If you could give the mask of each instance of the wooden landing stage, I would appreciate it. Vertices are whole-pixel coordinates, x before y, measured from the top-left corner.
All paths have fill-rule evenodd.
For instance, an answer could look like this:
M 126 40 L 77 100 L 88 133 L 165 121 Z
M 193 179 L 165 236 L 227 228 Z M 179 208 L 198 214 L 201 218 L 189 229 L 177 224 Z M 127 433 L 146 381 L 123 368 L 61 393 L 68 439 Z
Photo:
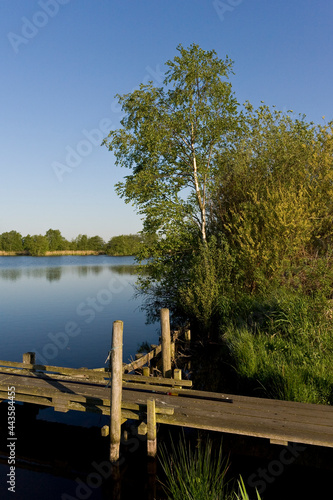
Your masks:
M 159 423 L 269 439 L 271 443 L 285 445 L 290 442 L 329 447 L 333 448 L 333 407 L 206 392 L 191 389 L 192 384 L 191 380 L 181 380 L 181 370 L 175 369 L 172 376 L 172 360 L 179 331 L 170 336 L 169 310 L 161 309 L 161 345 L 154 347 L 151 352 L 126 365 L 123 364 L 122 350 L 123 340 L 123 324 L 120 320 L 113 323 L 112 344 L 110 355 L 111 362 L 110 367 L 98 369 L 75 369 L 35 364 L 35 353 L 24 353 L 22 362 L 0 361 L 0 401 L 7 400 L 9 388 L 14 386 L 15 400 L 45 406 L 54 407 L 55 411 L 65 412 L 72 410 L 98 413 L 110 416 L 110 426 L 105 426 L 102 430 L 103 435 L 110 433 L 110 461 L 114 463 L 118 462 L 121 433 L 121 424 L 130 419 L 138 421 L 138 433 L 147 435 L 147 450 L 149 456 L 155 456 L 157 451 L 157 439 L 156 424 Z M 152 367 L 151 362 L 156 355 L 162 355 L 162 377 L 150 376 Z M 129 372 L 141 369 L 144 375 L 133 375 Z M 186 343 L 190 338 L 190 330 L 184 331 Z
M 333 447 L 333 408 L 329 406 L 315 405 L 197 391 L 177 387 L 187 385 L 186 381 L 148 377 L 124 375 L 122 394 L 121 412 L 122 420 L 131 419 L 147 422 L 147 401 L 154 399 L 155 405 L 156 422 L 172 425 L 266 438 L 273 443 L 282 444 L 293 442 L 329 447 Z M 0 368 L 0 398 L 6 399 L 8 387 L 15 386 L 16 401 L 30 402 L 44 406 L 52 406 L 57 411 L 65 412 L 69 410 L 88 411 L 110 415 L 110 389 L 107 385 L 106 373 L 77 369 L 76 381 L 65 375 L 52 375 L 38 372 L 22 373 L 21 369 L 15 372 L 3 372 L 4 368 Z M 94 381 L 80 381 L 79 377 L 90 376 Z M 7 363 L 13 368 L 14 363 Z

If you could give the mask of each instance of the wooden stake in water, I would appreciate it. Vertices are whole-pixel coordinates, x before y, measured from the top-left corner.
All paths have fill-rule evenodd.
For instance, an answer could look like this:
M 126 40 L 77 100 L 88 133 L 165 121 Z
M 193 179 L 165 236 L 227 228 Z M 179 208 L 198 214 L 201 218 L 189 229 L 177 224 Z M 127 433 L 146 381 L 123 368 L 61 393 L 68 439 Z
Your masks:
M 156 422 L 155 399 L 148 399 L 147 402 L 147 451 L 149 457 L 156 457 L 157 451 L 157 445 Z
M 163 377 L 171 378 L 171 345 L 170 326 L 169 309 L 164 308 L 160 310 L 161 327 L 162 347 L 162 369 Z
M 110 462 L 117 462 L 119 459 L 120 444 L 121 434 L 121 412 L 122 390 L 122 375 L 123 343 L 123 322 L 118 320 L 113 323 L 111 355 L 111 377 L 112 375 L 111 384 L 111 409 L 110 414 L 111 418 L 110 427 Z

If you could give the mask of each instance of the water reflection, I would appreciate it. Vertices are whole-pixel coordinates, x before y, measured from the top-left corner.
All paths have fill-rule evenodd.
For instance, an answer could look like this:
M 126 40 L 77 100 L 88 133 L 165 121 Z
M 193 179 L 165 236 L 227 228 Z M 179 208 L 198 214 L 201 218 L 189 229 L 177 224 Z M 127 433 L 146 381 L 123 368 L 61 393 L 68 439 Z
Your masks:
M 90 256 L 69 257 L 60 258 L 50 257 L 40 258 L 16 257 L 10 258 L 0 257 L 0 347 L 3 359 L 21 361 L 23 352 L 33 351 L 54 365 L 76 367 L 85 366 L 94 368 L 103 366 L 110 345 L 113 320 L 124 320 L 124 360 L 126 361 L 137 352 L 138 345 L 144 341 L 156 343 L 158 336 L 155 326 L 145 324 L 146 318 L 142 308 L 142 299 L 135 294 L 135 283 L 137 279 L 137 269 L 134 264 L 134 259 L 126 257 Z M 75 324 L 75 335 L 65 329 L 69 326 Z
M 54 281 L 58 281 L 66 274 L 73 274 L 80 278 L 85 278 L 90 275 L 94 275 L 97 276 L 101 274 L 106 270 L 121 275 L 135 275 L 137 272 L 137 267 L 133 265 L 126 265 L 104 266 L 95 265 L 91 266 L 87 265 L 85 266 L 75 266 L 67 267 L 63 266 L 55 267 L 18 268 L 0 268 L 0 279 L 12 281 L 16 281 L 23 278 L 41 279 L 46 278 L 46 280 L 50 282 Z

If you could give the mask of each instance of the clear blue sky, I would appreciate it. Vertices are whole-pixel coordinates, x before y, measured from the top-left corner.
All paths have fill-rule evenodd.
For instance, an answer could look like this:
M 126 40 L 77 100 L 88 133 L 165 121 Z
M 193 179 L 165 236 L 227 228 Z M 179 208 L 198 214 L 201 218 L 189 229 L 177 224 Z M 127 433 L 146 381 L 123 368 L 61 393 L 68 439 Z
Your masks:
M 114 184 L 128 172 L 114 166 L 112 154 L 98 144 L 106 129 L 118 127 L 120 114 L 113 96 L 132 91 L 141 82 L 152 79 L 158 86 L 165 61 L 174 57 L 178 43 L 188 47 L 193 41 L 205 49 L 214 49 L 222 59 L 226 54 L 235 62 L 232 83 L 239 103 L 248 100 L 258 107 L 261 100 L 280 109 L 306 114 L 309 120 L 320 123 L 324 114 L 327 122 L 333 118 L 332 84 L 333 78 L 333 3 L 327 0 L 222 0 L 218 2 L 199 0 L 0 0 L 0 59 L 1 63 L 0 96 L 1 127 L 0 132 L 0 233 L 14 229 L 23 234 L 44 234 L 49 228 L 58 229 L 69 240 L 81 233 L 101 236 L 106 240 L 115 235 L 132 233 L 141 229 L 141 222 L 131 206 L 125 204 L 114 192 Z M 70 170 L 60 174 L 60 163 Z

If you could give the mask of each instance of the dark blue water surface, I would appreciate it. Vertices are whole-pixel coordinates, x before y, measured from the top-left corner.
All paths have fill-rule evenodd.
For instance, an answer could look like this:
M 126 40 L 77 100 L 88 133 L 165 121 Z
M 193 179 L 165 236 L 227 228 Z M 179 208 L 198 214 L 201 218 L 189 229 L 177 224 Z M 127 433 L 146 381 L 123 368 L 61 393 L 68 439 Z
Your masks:
M 134 285 L 137 278 L 132 257 L 89 256 L 23 257 L 0 257 L 0 359 L 4 360 L 21 361 L 23 352 L 35 351 L 38 363 L 61 366 L 98 368 L 104 366 L 110 346 L 113 320 L 122 320 L 124 324 L 124 362 L 134 355 L 139 344 L 145 341 L 156 343 L 158 339 L 157 326 L 145 324 L 145 314 L 140 310 L 141 300 L 134 297 Z
M 21 361 L 23 352 L 32 351 L 36 353 L 38 363 L 59 366 L 96 368 L 104 366 L 110 347 L 113 321 L 121 319 L 124 323 L 124 362 L 133 356 L 142 342 L 157 343 L 159 334 L 157 326 L 145 324 L 145 315 L 141 310 L 141 300 L 134 297 L 134 285 L 137 278 L 133 258 L 127 257 L 93 256 L 64 256 L 60 257 L 0 257 L 0 360 Z M 101 438 L 100 428 L 109 422 L 109 417 L 98 414 L 72 411 L 65 413 L 56 412 L 51 408 L 19 403 L 15 405 L 15 494 L 8 490 L 9 459 L 7 402 L 3 401 L 0 405 L 0 499 L 8 498 L 44 500 L 59 500 L 71 498 L 108 499 L 113 497 L 113 484 L 96 472 L 96 464 L 102 463 L 109 458 L 109 438 Z M 125 460 L 131 477 L 138 467 L 129 466 L 135 455 L 136 446 Z M 145 469 L 140 474 L 143 489 L 145 485 Z M 133 498 L 132 494 L 123 491 L 122 498 Z M 122 490 L 129 483 L 126 478 Z M 124 446 L 124 453 L 128 453 L 128 447 Z M 137 486 L 137 477 L 132 484 Z M 96 480 L 92 485 L 91 478 Z

